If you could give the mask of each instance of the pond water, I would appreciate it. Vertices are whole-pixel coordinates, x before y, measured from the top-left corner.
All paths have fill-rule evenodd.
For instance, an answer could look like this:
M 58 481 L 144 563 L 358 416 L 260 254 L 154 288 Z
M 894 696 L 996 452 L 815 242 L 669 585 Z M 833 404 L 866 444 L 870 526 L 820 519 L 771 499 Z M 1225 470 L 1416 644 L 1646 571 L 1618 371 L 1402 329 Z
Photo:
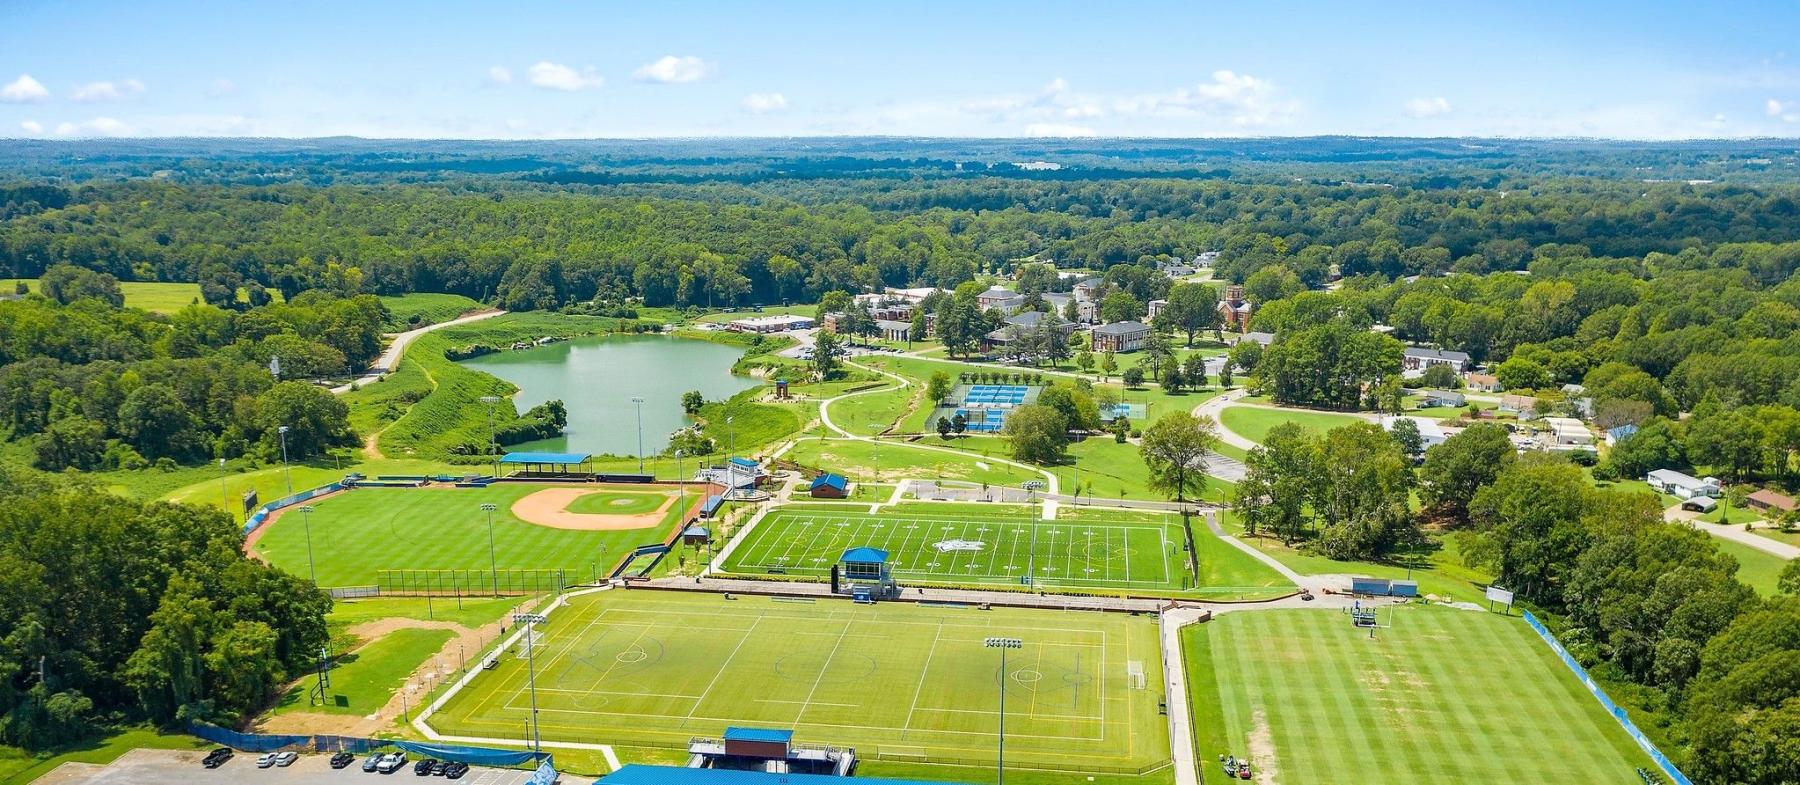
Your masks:
M 686 391 L 699 390 L 708 401 L 722 400 L 762 382 L 729 372 L 743 351 L 713 342 L 664 336 L 592 336 L 520 351 L 506 351 L 464 361 L 465 366 L 505 379 L 521 389 L 512 399 L 520 412 L 551 399 L 561 399 L 567 407 L 569 422 L 563 437 L 507 446 L 509 450 L 573 451 L 624 456 L 637 455 L 637 419 L 632 397 L 642 397 L 643 448 L 646 455 L 654 455 L 668 444 L 670 433 L 692 422 L 681 410 L 680 397 Z

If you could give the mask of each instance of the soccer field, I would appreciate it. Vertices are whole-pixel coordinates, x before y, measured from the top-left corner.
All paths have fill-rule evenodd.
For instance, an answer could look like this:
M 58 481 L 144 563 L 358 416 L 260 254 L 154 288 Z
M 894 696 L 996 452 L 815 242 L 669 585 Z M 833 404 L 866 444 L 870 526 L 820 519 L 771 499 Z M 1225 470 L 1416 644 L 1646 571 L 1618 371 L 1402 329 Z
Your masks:
M 1274 782 L 1492 783 L 1637 782 L 1634 768 L 1650 761 L 1520 618 L 1428 606 L 1412 606 L 1378 617 L 1387 627 L 1371 639 L 1339 611 L 1295 610 L 1231 613 L 1184 631 L 1198 755 L 1208 775 L 1219 774 L 1218 754 L 1250 755 Z
M 940 511 L 927 504 L 875 514 L 825 506 L 783 508 L 770 513 L 738 544 L 725 565 L 729 572 L 826 576 L 840 555 L 850 547 L 869 546 L 887 550 L 896 580 L 967 584 L 1021 584 L 1028 574 L 1041 586 L 1096 587 L 1178 590 L 1186 587 L 1184 536 L 1177 515 L 1133 515 L 1111 521 L 1091 513 L 1072 520 L 1043 521 L 1028 507 Z
M 564 570 L 569 581 L 586 581 L 595 572 L 603 573 L 631 548 L 664 541 L 681 513 L 673 504 L 655 527 L 606 531 L 559 529 L 527 522 L 515 516 L 510 508 L 520 499 L 548 488 L 572 487 L 530 483 L 499 483 L 483 488 L 360 488 L 315 501 L 310 516 L 310 551 L 321 587 L 375 585 L 381 570 L 454 570 L 487 572 L 490 562 L 487 514 L 479 508 L 485 503 L 493 503 L 493 558 L 502 574 L 510 570 Z M 308 516 L 290 507 L 256 540 L 252 551 L 271 563 L 302 577 L 309 575 Z M 663 500 L 645 494 L 652 487 L 591 485 L 599 493 L 574 500 L 571 512 L 633 514 L 652 510 Z M 690 505 L 698 496 L 689 494 Z
M 539 718 L 544 739 L 679 747 L 697 736 L 716 738 L 729 724 L 793 729 L 796 743 L 854 746 L 863 759 L 987 766 L 994 760 L 1001 685 L 1006 689 L 1007 764 L 1076 772 L 1135 773 L 1165 764 L 1169 757 L 1166 724 L 1158 712 L 1162 668 L 1154 620 L 1094 612 L 992 610 L 899 603 L 860 605 L 838 600 L 803 601 L 637 590 L 611 590 L 577 597 L 551 615 L 536 657 Z M 531 708 L 524 653 L 515 645 L 495 671 L 480 674 L 429 720 L 438 731 L 456 735 L 519 738 Z M 988 636 L 1019 637 L 1024 648 L 1009 652 L 1006 673 L 1001 673 L 1000 652 L 982 647 Z M 1142 667 L 1146 689 L 1133 688 L 1129 675 L 1132 662 Z

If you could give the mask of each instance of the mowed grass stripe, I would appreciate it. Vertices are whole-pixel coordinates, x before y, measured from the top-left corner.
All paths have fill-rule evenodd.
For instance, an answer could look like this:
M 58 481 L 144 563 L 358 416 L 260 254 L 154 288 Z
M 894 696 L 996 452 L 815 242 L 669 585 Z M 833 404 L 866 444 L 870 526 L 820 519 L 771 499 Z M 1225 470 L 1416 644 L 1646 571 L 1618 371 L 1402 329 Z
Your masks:
M 1007 663 L 1018 678 L 1008 679 L 1008 755 L 1024 764 L 1070 771 L 1138 771 L 1167 761 L 1166 728 L 1154 709 L 1158 691 L 1129 689 L 1124 663 L 1126 650 L 1156 652 L 1156 625 L 1140 618 L 1102 614 L 941 608 L 903 604 L 855 606 L 845 602 L 793 603 L 753 597 L 728 602 L 719 596 L 619 590 L 580 597 L 552 616 L 539 656 L 538 699 L 545 738 L 681 746 L 693 735 L 715 735 L 731 723 L 794 728 L 799 741 L 856 745 L 864 757 L 919 749 L 933 762 L 979 765 L 991 760 L 1001 680 L 998 654 L 981 647 L 984 637 L 1007 633 L 1027 642 Z M 510 653 L 496 671 L 482 674 L 432 719 L 446 733 L 517 737 L 530 713 L 524 661 Z M 1145 663 L 1149 682 L 1160 681 L 1160 662 Z M 1130 717 L 1140 718 L 1145 727 L 1127 727 Z
M 487 517 L 480 504 L 493 502 L 498 508 L 493 514 L 493 557 L 500 570 L 564 570 L 569 581 L 585 581 L 593 571 L 603 572 L 633 547 L 665 541 L 681 512 L 672 506 L 656 527 L 613 531 L 584 531 L 557 529 L 528 523 L 513 516 L 509 508 L 519 499 L 553 485 L 499 483 L 485 488 L 361 488 L 313 502 L 315 510 L 310 516 L 311 555 L 322 587 L 376 584 L 379 570 L 488 570 L 490 562 Z M 265 531 L 253 550 L 272 564 L 302 576 L 308 575 L 307 515 L 291 507 Z M 481 593 L 483 586 L 465 588 L 466 592 Z
M 1263 711 L 1274 749 L 1278 782 L 1378 781 L 1395 783 L 1536 783 L 1550 776 L 1573 782 L 1625 781 L 1647 760 L 1520 619 L 1443 608 L 1414 606 L 1380 614 L 1384 628 L 1372 639 L 1341 613 L 1314 609 L 1231 613 L 1209 624 L 1205 634 L 1189 639 L 1208 648 L 1212 673 L 1190 673 L 1190 678 L 1216 680 L 1195 689 L 1196 696 L 1218 695 L 1223 749 L 1198 749 L 1199 758 L 1215 767 L 1218 753 L 1250 754 L 1254 712 Z M 1198 734 L 1202 741 L 1219 738 L 1211 731 Z

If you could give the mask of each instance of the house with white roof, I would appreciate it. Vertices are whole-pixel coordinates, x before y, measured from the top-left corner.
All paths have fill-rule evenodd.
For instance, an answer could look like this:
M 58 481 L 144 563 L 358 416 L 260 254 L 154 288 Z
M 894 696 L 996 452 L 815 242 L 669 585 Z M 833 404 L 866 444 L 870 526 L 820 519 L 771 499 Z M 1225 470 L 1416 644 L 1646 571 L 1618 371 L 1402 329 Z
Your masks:
M 1423 374 L 1426 369 L 1435 365 L 1446 365 L 1459 374 L 1468 369 L 1472 359 L 1467 353 L 1422 347 L 1408 346 L 1403 351 L 1402 377 L 1415 378 Z
M 1719 497 L 1721 492 L 1719 481 L 1715 478 L 1696 478 L 1681 472 L 1669 469 L 1652 470 L 1645 478 L 1645 482 L 1654 490 L 1683 499 L 1691 498 L 1696 496 Z
M 1447 437 L 1438 420 L 1434 418 L 1424 417 L 1386 416 L 1381 419 L 1382 429 L 1392 432 L 1396 424 L 1402 420 L 1410 420 L 1416 425 L 1421 438 L 1421 449 L 1428 449 L 1445 441 Z

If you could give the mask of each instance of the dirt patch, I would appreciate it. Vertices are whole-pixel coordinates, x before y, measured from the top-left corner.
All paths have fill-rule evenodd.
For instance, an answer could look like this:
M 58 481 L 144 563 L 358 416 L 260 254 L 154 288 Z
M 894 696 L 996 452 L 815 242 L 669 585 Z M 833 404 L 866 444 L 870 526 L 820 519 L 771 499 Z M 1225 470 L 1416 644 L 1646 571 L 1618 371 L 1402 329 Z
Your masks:
M 567 487 L 556 487 L 538 491 L 516 500 L 510 508 L 513 515 L 526 522 L 558 529 L 598 531 L 645 529 L 658 526 L 676 501 L 677 494 L 664 492 L 665 500 L 653 512 L 634 514 L 594 514 L 569 512 L 566 508 L 577 499 L 591 494 L 617 492 L 610 489 Z
M 381 460 L 385 458 L 379 446 L 379 432 L 375 433 L 371 433 L 364 441 L 362 450 L 365 457 L 372 460 Z
M 1264 785 L 1274 785 L 1279 782 L 1279 774 L 1278 763 L 1271 729 L 1263 712 L 1258 710 L 1252 716 L 1252 727 L 1247 740 L 1250 756 L 1254 766 L 1253 775 L 1255 781 Z

